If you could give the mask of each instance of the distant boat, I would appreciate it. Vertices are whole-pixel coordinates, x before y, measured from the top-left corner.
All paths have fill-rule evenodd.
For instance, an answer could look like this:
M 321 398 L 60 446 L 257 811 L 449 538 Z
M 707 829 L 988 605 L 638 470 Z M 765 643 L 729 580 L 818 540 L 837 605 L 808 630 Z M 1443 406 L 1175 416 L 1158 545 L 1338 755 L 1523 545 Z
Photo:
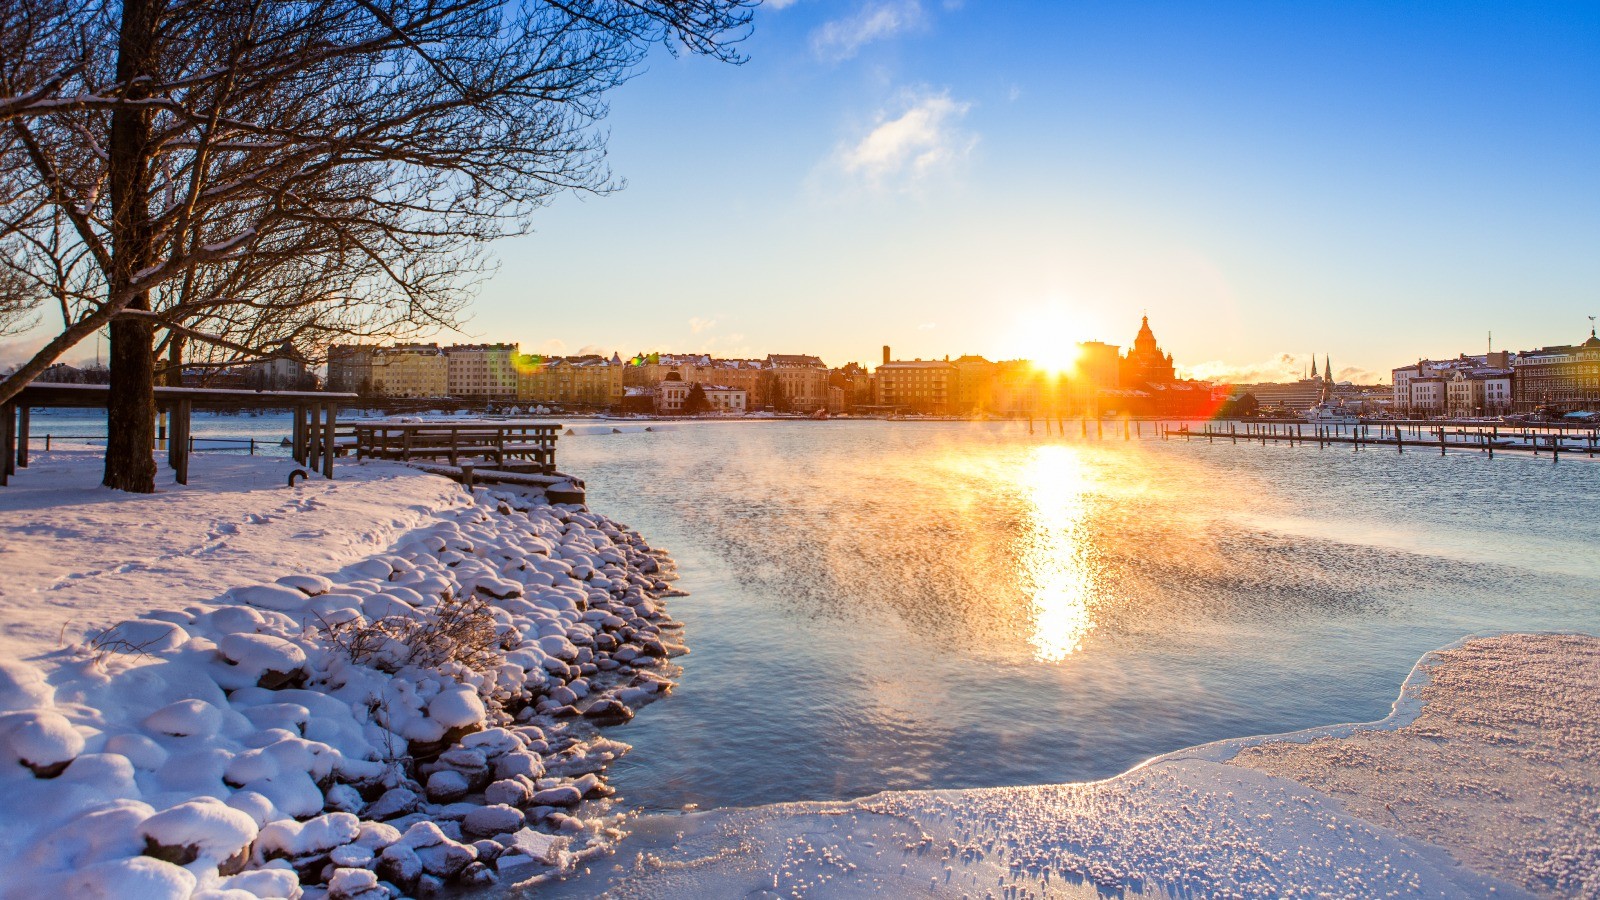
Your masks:
M 1348 410 L 1343 404 L 1323 401 L 1307 409 L 1304 415 L 1308 422 L 1314 424 L 1357 424 L 1361 421 L 1358 416 Z

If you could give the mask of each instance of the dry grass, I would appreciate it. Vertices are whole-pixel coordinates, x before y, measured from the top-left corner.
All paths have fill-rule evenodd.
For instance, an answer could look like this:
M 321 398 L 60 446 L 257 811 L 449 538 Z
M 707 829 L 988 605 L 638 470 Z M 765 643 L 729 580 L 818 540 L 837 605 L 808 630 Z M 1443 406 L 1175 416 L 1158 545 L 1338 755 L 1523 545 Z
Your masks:
M 515 645 L 516 633 L 498 634 L 494 617 L 487 601 L 474 595 L 466 597 L 446 596 L 439 606 L 422 611 L 421 617 L 391 616 L 369 622 L 323 623 L 318 627 L 319 636 L 354 662 L 391 673 L 407 666 L 436 670 L 453 663 L 478 671 L 491 669 L 504 663 L 504 653 Z

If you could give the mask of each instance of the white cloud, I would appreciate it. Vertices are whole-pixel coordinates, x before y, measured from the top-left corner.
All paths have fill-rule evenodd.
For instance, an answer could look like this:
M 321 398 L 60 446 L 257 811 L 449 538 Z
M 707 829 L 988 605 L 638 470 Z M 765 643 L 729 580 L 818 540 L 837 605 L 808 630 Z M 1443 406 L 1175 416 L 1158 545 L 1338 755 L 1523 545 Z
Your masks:
M 864 45 L 890 37 L 923 24 L 924 14 L 920 0 L 880 0 L 867 4 L 851 16 L 826 22 L 811 35 L 812 47 L 817 56 L 830 61 L 838 61 L 854 57 Z
M 716 321 L 699 317 L 692 317 L 689 321 L 689 325 L 692 333 L 698 334 L 716 326 Z
M 903 111 L 891 117 L 888 112 L 880 113 L 875 126 L 857 142 L 843 144 L 835 151 L 834 162 L 843 172 L 875 188 L 909 188 L 932 176 L 952 171 L 967 159 L 977 142 L 977 136 L 960 128 L 959 124 L 970 108 L 970 104 L 952 99 L 948 92 L 916 92 L 905 95 Z
M 932 330 L 937 327 L 937 323 L 931 322 L 924 322 L 917 326 L 918 330 Z
M 784 9 L 794 4 L 798 0 L 764 0 L 763 6 L 769 7 L 773 9 Z
M 1304 378 L 1311 363 L 1310 356 L 1282 353 L 1270 359 L 1242 364 L 1212 361 L 1182 367 L 1184 376 L 1221 383 L 1240 384 L 1268 382 L 1291 382 Z M 1378 373 L 1357 367 L 1343 367 L 1335 373 L 1335 380 L 1363 384 L 1387 383 L 1389 373 Z M 1322 356 L 1316 358 L 1317 372 L 1322 370 Z
M 545 356 L 562 356 L 566 354 L 567 345 L 563 340 L 552 338 L 541 343 L 538 347 L 537 352 Z

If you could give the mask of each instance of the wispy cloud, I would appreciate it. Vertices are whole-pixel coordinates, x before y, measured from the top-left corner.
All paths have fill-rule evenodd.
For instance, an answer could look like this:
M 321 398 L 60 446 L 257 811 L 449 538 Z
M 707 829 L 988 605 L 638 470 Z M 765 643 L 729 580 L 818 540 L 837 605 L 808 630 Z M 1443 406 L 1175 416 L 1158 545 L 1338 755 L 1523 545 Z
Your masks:
M 713 328 L 716 324 L 715 320 L 708 319 L 700 317 L 692 317 L 689 322 L 691 333 L 698 334 Z
M 972 105 L 952 98 L 948 92 L 917 91 L 905 94 L 896 112 L 882 111 L 870 131 L 857 140 L 840 145 L 834 153 L 834 164 L 845 174 L 877 189 L 909 189 L 932 176 L 952 172 L 969 157 L 978 139 L 959 125 Z
M 917 330 L 932 330 L 938 327 L 936 322 L 924 322 L 917 326 Z
M 1282 353 L 1267 360 L 1242 364 L 1212 361 L 1182 367 L 1184 376 L 1221 383 L 1240 384 L 1271 382 L 1291 382 L 1304 378 L 1313 362 L 1309 356 Z M 1335 380 L 1363 384 L 1387 383 L 1389 373 L 1379 373 L 1357 367 L 1343 367 L 1335 373 Z M 1320 373 L 1321 356 L 1316 362 Z
M 922 25 L 926 19 L 920 0 L 876 0 L 865 5 L 853 15 L 826 22 L 813 32 L 811 39 L 813 52 L 820 58 L 831 61 L 840 61 L 853 57 L 867 44 L 885 39 Z

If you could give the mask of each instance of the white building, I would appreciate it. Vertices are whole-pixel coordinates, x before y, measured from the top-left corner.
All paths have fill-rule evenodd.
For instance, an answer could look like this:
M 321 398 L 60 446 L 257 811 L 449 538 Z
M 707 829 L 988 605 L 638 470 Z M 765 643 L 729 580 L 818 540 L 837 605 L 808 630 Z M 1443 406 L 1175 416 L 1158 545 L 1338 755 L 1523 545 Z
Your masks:
M 702 388 L 712 412 L 725 415 L 743 415 L 747 412 L 748 392 L 744 389 L 718 385 L 703 385 Z

